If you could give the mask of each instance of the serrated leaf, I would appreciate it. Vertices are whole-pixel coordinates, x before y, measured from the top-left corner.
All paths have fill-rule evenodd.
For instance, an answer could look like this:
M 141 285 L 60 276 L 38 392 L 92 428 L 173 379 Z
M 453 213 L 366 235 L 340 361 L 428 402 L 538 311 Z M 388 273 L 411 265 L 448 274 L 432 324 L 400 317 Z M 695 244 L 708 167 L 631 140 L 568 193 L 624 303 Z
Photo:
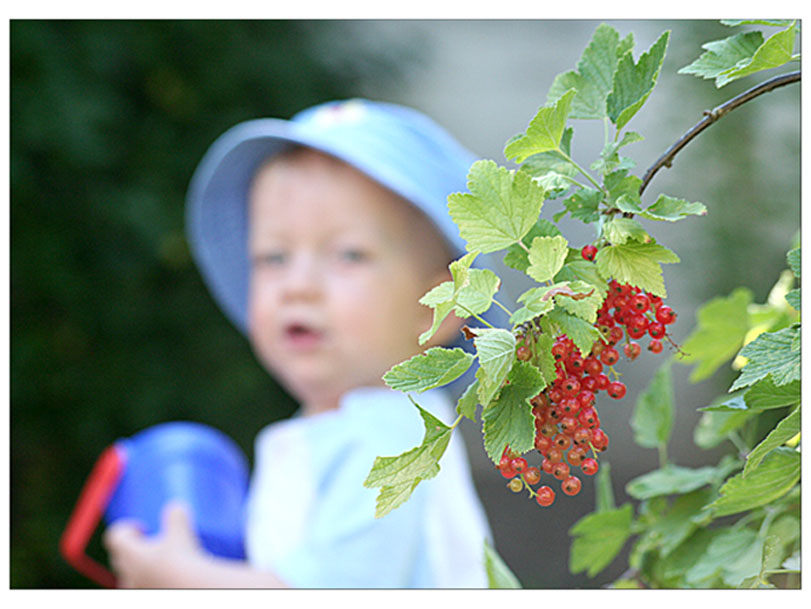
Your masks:
M 444 302 L 441 302 L 432 306 L 433 310 L 433 319 L 431 327 L 420 335 L 418 339 L 419 344 L 422 345 L 426 343 L 438 330 L 444 320 L 453 310 L 455 306 L 452 301 L 448 301 Z M 445 282 L 451 286 L 452 289 L 452 285 L 451 282 Z
M 456 413 L 464 416 L 470 420 L 475 422 L 476 407 L 478 403 L 478 398 L 477 393 L 479 381 L 476 378 L 465 390 L 458 400 L 456 408 Z
M 541 107 L 529 124 L 525 133 L 511 140 L 505 148 L 504 153 L 506 159 L 520 163 L 532 155 L 547 151 L 559 149 L 566 122 L 576 91 L 572 89 L 564 93 L 553 105 Z
M 577 93 L 573 101 L 570 116 L 579 119 L 603 119 L 606 115 L 606 98 L 611 89 L 613 75 L 616 68 L 618 57 L 626 50 L 620 46 L 618 33 L 614 28 L 606 24 L 599 24 L 577 65 L 578 69 L 556 76 L 548 95 L 548 102 L 556 100 L 569 89 L 576 89 Z
M 691 215 L 706 215 L 707 209 L 703 203 L 697 202 L 692 202 L 682 199 L 675 198 L 662 194 L 655 203 L 644 210 L 640 215 L 645 218 L 653 220 L 666 221 L 677 221 Z
M 602 338 L 602 334 L 594 325 L 587 322 L 560 309 L 556 308 L 545 315 L 542 319 L 541 323 L 543 330 L 553 336 L 558 336 L 561 334 L 566 334 L 580 351 L 585 354 L 590 352 L 595 341 Z
M 647 99 L 656 83 L 661 68 L 669 38 L 670 32 L 666 30 L 646 53 L 641 54 L 638 62 L 634 63 L 632 53 L 627 53 L 618 61 L 617 68 L 613 76 L 612 90 L 606 99 L 607 114 L 618 130 L 622 129 L 641 107 Z
M 781 27 L 788 26 L 791 22 L 791 20 L 787 19 L 767 20 L 761 19 L 725 19 L 719 21 L 724 25 L 732 27 L 743 25 L 757 25 Z
M 798 331 L 793 328 L 785 328 L 776 332 L 767 332 L 760 335 L 741 350 L 740 355 L 749 361 L 743 368 L 740 375 L 733 384 L 730 391 L 749 386 L 770 374 L 776 386 L 781 386 L 800 379 L 801 372 L 800 363 L 800 352 L 792 349 L 792 342 Z
M 627 211 L 633 213 L 637 213 L 641 210 L 640 206 L 641 202 L 639 192 L 642 182 L 640 178 L 634 175 L 629 175 L 626 169 L 621 169 L 606 175 L 604 179 L 604 185 L 609 194 L 608 201 L 609 205 L 619 206 L 618 201 L 622 198 L 628 202 L 629 206 L 624 208 L 620 207 L 621 211 Z
M 621 216 L 614 216 L 603 225 L 603 235 L 611 244 L 623 245 L 630 241 L 645 242 L 650 239 L 648 234 L 637 220 Z
M 528 254 L 529 266 L 526 271 L 527 275 L 541 283 L 551 280 L 563 266 L 568 252 L 568 241 L 560 235 L 553 237 L 535 237 L 530 246 Z
M 603 297 L 595 287 L 582 281 L 552 285 L 551 292 L 554 296 L 555 303 L 567 312 L 593 324 L 597 318 L 597 312 L 603 304 Z
M 511 324 L 516 325 L 523 324 L 538 316 L 546 313 L 554 309 L 555 305 L 554 300 L 546 297 L 547 288 L 531 288 L 519 296 L 518 302 L 524 302 L 523 306 L 515 311 L 511 316 L 509 320 Z
M 629 169 L 635 166 L 633 159 L 619 156 L 619 150 L 626 145 L 644 140 L 643 136 L 635 132 L 630 131 L 623 134 L 622 138 L 619 142 L 613 141 L 606 144 L 600 154 L 600 158 L 591 165 L 591 168 L 605 175 L 619 169 Z
M 571 215 L 573 219 L 577 219 L 587 223 L 594 223 L 600 218 L 599 205 L 602 199 L 602 193 L 596 190 L 588 188 L 582 188 L 569 197 L 563 200 L 564 207 Z
M 801 311 L 801 290 L 797 288 L 792 290 L 787 293 L 785 298 L 789 305 L 797 311 Z
M 468 317 L 472 314 L 480 314 L 485 312 L 491 307 L 494 296 L 500 286 L 500 278 L 492 271 L 488 269 L 471 269 L 468 273 L 467 283 L 459 289 L 455 298 L 456 308 L 454 313 L 461 318 Z
M 518 361 L 511 370 L 508 378 L 509 382 L 501 389 L 498 399 L 483 409 L 481 416 L 483 424 L 484 447 L 493 462 L 498 463 L 505 448 L 508 444 L 511 449 L 520 454 L 533 448 L 535 435 L 534 418 L 529 400 L 540 392 L 546 384 L 539 371 L 531 363 Z
M 392 367 L 383 377 L 384 382 L 391 388 L 398 391 L 407 392 L 415 391 L 420 392 L 447 384 L 463 375 L 469 369 L 474 357 L 460 348 L 449 349 L 440 347 L 432 347 L 422 354 L 417 355 Z
M 486 538 L 484 544 L 484 559 L 485 569 L 487 576 L 489 589 L 520 589 L 521 586 L 519 581 Z
M 716 86 L 720 88 L 728 83 L 748 75 L 765 70 L 779 67 L 794 59 L 793 52 L 796 35 L 796 26 L 793 22 L 788 28 L 772 35 L 761 45 L 757 49 L 750 60 L 739 61 L 736 66 L 722 72 L 716 80 Z
M 710 487 L 694 491 L 678 496 L 674 501 L 668 513 L 654 523 L 650 528 L 650 533 L 656 538 L 656 542 L 659 547 L 660 555 L 664 557 L 668 555 L 692 534 L 699 526 L 706 517 L 702 510 L 712 497 L 714 492 Z
M 598 273 L 596 265 L 592 262 L 580 259 L 566 262 L 554 279 L 555 282 L 574 281 L 582 281 L 591 285 L 598 291 L 604 300 L 608 290 L 608 284 Z
M 795 450 L 785 447 L 780 447 L 770 451 L 758 466 L 749 472 L 744 479 L 742 472 L 731 478 L 719 489 L 720 497 L 710 506 L 713 510 L 713 516 L 718 517 L 746 511 L 773 502 L 791 490 L 800 479 L 800 455 Z
M 453 287 L 454 298 L 462 288 L 468 284 L 469 280 L 470 267 L 479 253 L 478 251 L 472 251 L 458 259 L 451 262 L 448 267 L 452 277 Z
M 787 259 L 789 266 L 791 270 L 794 274 L 797 279 L 801 279 L 801 248 L 796 248 L 787 253 Z
M 641 500 L 663 495 L 684 494 L 695 490 L 714 481 L 718 474 L 715 467 L 707 466 L 699 468 L 691 468 L 669 465 L 662 468 L 634 478 L 626 484 L 626 491 L 631 497 Z
M 797 380 L 781 386 L 776 386 L 771 378 L 767 376 L 756 383 L 744 394 L 746 406 L 751 410 L 758 411 L 783 407 L 799 403 L 801 398 L 801 381 Z
M 631 534 L 631 525 L 633 518 L 633 509 L 629 502 L 621 507 L 614 510 L 591 513 L 582 518 L 568 531 L 573 538 L 569 558 L 569 569 L 572 574 L 576 574 L 585 571 L 589 577 L 593 577 L 609 565 L 618 554 Z
M 545 380 L 545 385 L 551 385 L 554 381 L 556 377 L 556 362 L 552 352 L 552 348 L 554 344 L 554 337 L 547 334 L 541 334 L 537 339 L 535 343 L 533 363 L 537 365 L 538 368 Z
M 743 471 L 743 477 L 746 478 L 771 450 L 782 445 L 801 431 L 800 409 L 799 405 L 786 417 L 779 422 L 775 427 L 752 451 L 747 457 L 746 464 Z
M 675 263 L 680 262 L 678 256 L 670 250 L 653 242 L 646 243 L 630 242 L 622 245 L 613 245 L 600 249 L 597 254 L 595 260 L 599 272 L 605 279 L 614 278 L 620 283 L 627 283 L 658 296 L 667 297 L 660 263 Z
M 528 249 L 535 237 L 548 237 L 561 236 L 562 234 L 556 225 L 548 220 L 539 218 L 527 234 L 522 240 L 524 244 Z M 525 272 L 529 266 L 529 262 L 526 250 L 517 243 L 509 247 L 503 259 L 504 264 L 519 271 Z
M 422 444 L 398 456 L 388 457 L 376 457 L 371 470 L 363 484 L 368 488 L 382 487 L 377 498 L 375 518 L 379 518 L 384 516 L 407 500 L 420 482 L 434 477 L 440 470 L 439 462 L 450 440 L 452 429 L 415 403 L 424 422 L 425 432 Z
M 477 336 L 473 339 L 477 352 L 480 366 L 491 383 L 498 385 L 506 378 L 515 360 L 516 338 L 510 331 L 499 328 L 482 328 L 477 330 Z
M 448 198 L 448 211 L 457 225 L 469 251 L 491 252 L 506 248 L 522 239 L 535 223 L 540 213 L 545 196 L 543 189 L 525 172 L 513 172 L 489 160 L 480 160 L 473 164 L 468 175 L 468 193 L 453 193 Z
M 666 446 L 671 432 L 674 417 L 673 408 L 673 388 L 669 361 L 657 371 L 648 387 L 639 396 L 631 420 L 631 426 L 634 431 L 634 438 L 637 444 L 643 447 L 654 448 L 661 446 Z
M 490 380 L 483 368 L 479 367 L 475 375 L 478 382 L 476 393 L 479 404 L 485 409 L 497 395 L 501 387 L 501 383 L 497 383 Z
M 706 79 L 717 79 L 719 75 L 743 62 L 750 61 L 755 52 L 763 42 L 763 34 L 758 31 L 751 31 L 737 34 L 721 40 L 712 41 L 701 45 L 705 52 L 698 58 L 690 64 L 680 69 L 678 74 L 691 74 Z
M 719 297 L 711 300 L 700 307 L 697 312 L 697 326 L 687 338 L 682 348 L 686 355 L 679 362 L 687 365 L 697 363 L 690 375 L 689 380 L 694 383 L 710 377 L 719 367 L 733 358 L 739 351 L 750 326 L 748 307 L 753 299 L 753 294 L 748 288 L 736 288 L 728 297 Z
M 722 577 L 725 571 L 739 559 L 750 548 L 757 542 L 757 532 L 747 528 L 725 528 L 714 533 L 704 553 L 693 556 L 692 564 L 685 575 L 687 582 L 693 585 L 711 581 L 718 577 Z

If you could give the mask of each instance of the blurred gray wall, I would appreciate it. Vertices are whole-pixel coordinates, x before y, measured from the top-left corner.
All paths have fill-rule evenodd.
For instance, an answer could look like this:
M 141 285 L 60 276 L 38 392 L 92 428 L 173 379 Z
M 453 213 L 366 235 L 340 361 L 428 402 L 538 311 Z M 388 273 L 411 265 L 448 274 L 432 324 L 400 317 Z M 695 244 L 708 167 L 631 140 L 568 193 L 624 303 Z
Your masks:
M 749 285 L 761 303 L 785 263 L 784 254 L 799 228 L 800 88 L 794 85 L 772 92 L 734 112 L 712 127 L 680 153 L 671 169 L 661 169 L 646 191 L 645 200 L 651 202 L 661 193 L 706 203 L 709 215 L 676 223 L 646 223 L 646 227 L 657 240 L 677 252 L 683 263 L 664 267 L 669 302 L 680 314 L 672 334 L 681 343 L 694 326 L 696 308 L 713 296 L 726 295 L 737 285 Z M 340 23 L 332 37 L 321 39 L 321 52 L 338 63 L 346 45 L 359 45 L 406 59 L 407 78 L 395 87 L 364 80 L 359 66 L 359 95 L 411 105 L 429 114 L 478 154 L 506 165 L 502 152 L 505 140 L 525 129 L 557 74 L 574 68 L 599 21 L 365 21 Z M 491 520 L 498 550 L 527 587 L 596 587 L 614 580 L 624 571 L 622 558 L 593 580 L 568 574 L 569 527 L 594 507 L 593 480 L 587 479 L 576 499 L 560 495 L 553 507 L 543 510 L 525 496 L 511 494 L 483 451 L 479 430 L 467 420 L 462 428 L 475 470 L 475 481 Z M 658 156 L 702 117 L 702 113 L 774 74 L 770 72 L 743 79 L 717 91 L 713 82 L 675 73 L 700 55 L 700 45 L 738 32 L 714 21 L 608 21 L 622 36 L 634 32 L 636 59 L 667 29 L 671 30 L 670 44 L 656 90 L 626 128 L 642 133 L 646 139 L 623 150 L 638 163 L 634 173 L 640 177 Z M 598 409 L 612 445 L 604 457 L 611 463 L 617 503 L 629 500 L 623 491 L 626 481 L 659 466 L 656 451 L 634 445 L 629 420 L 637 397 L 669 352 L 655 356 L 644 350 L 639 360 L 619 364 L 629 391 L 623 400 L 598 399 Z M 671 460 L 685 466 L 716 462 L 719 452 L 702 451 L 693 444 L 692 431 L 699 416 L 696 410 L 726 390 L 736 373 L 724 368 L 706 382 L 691 385 L 686 366 L 673 366 L 677 411 L 669 452 Z M 574 158 L 587 167 L 599 154 L 604 136 L 600 121 L 572 121 L 575 130 L 572 148 Z M 572 245 L 585 244 L 595 236 L 583 223 L 564 220 L 561 227 Z M 514 298 L 528 286 L 518 273 L 504 268 L 505 290 Z M 561 209 L 559 203 L 546 203 L 544 218 Z M 796 63 L 781 71 L 798 70 Z

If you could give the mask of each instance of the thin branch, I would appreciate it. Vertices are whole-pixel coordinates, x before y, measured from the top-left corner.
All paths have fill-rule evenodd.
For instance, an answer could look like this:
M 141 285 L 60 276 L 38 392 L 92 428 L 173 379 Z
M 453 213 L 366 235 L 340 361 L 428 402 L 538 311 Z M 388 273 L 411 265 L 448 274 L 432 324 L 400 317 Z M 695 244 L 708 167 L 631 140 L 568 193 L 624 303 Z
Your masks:
M 704 111 L 705 117 L 688 131 L 677 141 L 646 171 L 639 191 L 641 195 L 657 171 L 663 167 L 670 167 L 675 156 L 682 149 L 693 139 L 708 127 L 733 110 L 745 103 L 763 94 L 780 87 L 800 81 L 802 72 L 798 71 L 775 77 L 756 86 L 744 92 L 712 110 Z

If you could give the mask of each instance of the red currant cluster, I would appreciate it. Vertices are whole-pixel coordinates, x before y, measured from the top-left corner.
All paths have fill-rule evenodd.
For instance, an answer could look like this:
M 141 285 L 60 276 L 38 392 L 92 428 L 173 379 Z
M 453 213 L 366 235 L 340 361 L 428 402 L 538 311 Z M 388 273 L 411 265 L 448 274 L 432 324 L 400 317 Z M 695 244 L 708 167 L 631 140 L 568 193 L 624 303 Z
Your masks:
M 556 377 L 552 384 L 530 400 L 535 422 L 535 447 L 543 457 L 540 468 L 528 465 L 526 459 L 506 447 L 498 465 L 501 474 L 510 480 L 508 487 L 516 493 L 526 489 L 539 505 L 546 507 L 554 502 L 555 492 L 550 486 L 542 486 L 535 491 L 532 487 L 540 482 L 543 471 L 561 481 L 563 493 L 572 496 L 578 494 L 581 488 L 581 480 L 571 472 L 578 466 L 584 475 L 595 475 L 599 468 L 597 454 L 608 448 L 609 436 L 601 429 L 596 404 L 596 395 L 603 390 L 613 399 L 622 399 L 626 393 L 626 387 L 613 367 L 620 359 L 619 344 L 624 340 L 623 351 L 628 360 L 634 360 L 642 352 L 638 340 L 647 334 L 652 338 L 648 349 L 656 354 L 662 351 L 662 338 L 668 337 L 666 327 L 675 321 L 677 314 L 658 297 L 632 286 L 612 280 L 609 284 L 609 292 L 598 313 L 596 324 L 604 338 L 595 342 L 590 353 L 584 357 L 573 341 L 564 334 L 556 338 L 551 350 L 556 365 Z M 516 353 L 518 360 L 529 361 L 533 358 L 532 335 L 538 328 L 524 326 Z M 597 250 L 589 244 L 581 252 L 584 259 L 593 260 Z

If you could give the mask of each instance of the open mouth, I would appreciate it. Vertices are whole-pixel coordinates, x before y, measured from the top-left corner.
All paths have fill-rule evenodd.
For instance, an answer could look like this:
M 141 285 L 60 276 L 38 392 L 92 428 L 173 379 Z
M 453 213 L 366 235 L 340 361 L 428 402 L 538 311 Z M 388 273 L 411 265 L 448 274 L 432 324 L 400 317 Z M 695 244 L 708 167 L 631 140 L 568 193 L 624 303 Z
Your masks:
M 299 323 L 292 323 L 284 327 L 284 335 L 286 342 L 292 346 L 297 347 L 310 347 L 315 346 L 320 343 L 323 338 L 323 332 L 305 324 Z

